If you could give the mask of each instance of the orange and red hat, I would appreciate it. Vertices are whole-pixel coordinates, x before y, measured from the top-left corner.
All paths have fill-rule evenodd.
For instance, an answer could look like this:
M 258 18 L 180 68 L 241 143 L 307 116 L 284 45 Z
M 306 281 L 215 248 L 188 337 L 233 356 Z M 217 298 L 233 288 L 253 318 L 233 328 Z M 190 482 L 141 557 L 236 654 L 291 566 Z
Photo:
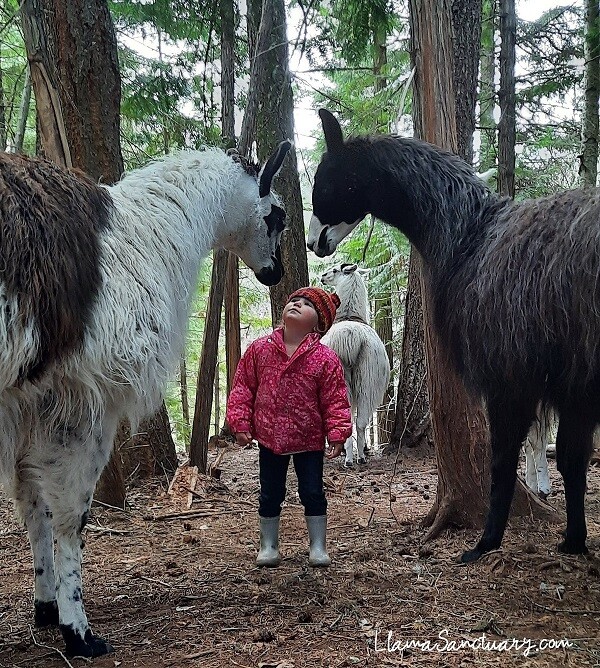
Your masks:
M 337 294 L 328 292 L 318 287 L 305 287 L 297 290 L 288 297 L 288 303 L 294 298 L 303 297 L 312 303 L 318 315 L 318 322 L 319 332 L 323 334 L 330 329 L 335 319 L 337 307 L 340 305 L 340 300 Z

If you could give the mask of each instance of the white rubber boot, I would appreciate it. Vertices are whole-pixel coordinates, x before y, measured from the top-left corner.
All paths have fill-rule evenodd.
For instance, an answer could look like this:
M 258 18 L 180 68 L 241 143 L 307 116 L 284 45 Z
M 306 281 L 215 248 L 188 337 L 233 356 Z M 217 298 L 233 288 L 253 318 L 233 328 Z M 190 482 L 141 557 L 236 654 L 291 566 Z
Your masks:
M 331 560 L 326 550 L 326 541 L 327 515 L 321 516 L 305 516 L 308 529 L 309 537 L 309 566 L 326 567 L 331 564 Z
M 257 566 L 262 567 L 275 567 L 279 565 L 281 561 L 279 550 L 279 532 L 280 516 L 268 518 L 260 517 L 260 547 L 256 562 Z

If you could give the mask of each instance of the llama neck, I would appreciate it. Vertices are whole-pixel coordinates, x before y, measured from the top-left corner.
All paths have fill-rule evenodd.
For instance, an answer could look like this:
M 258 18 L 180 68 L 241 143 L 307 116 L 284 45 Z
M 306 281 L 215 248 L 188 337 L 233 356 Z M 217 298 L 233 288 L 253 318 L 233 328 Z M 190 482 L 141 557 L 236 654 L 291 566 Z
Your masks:
M 223 215 L 240 174 L 239 167 L 221 151 L 209 149 L 203 151 L 191 151 L 174 154 L 125 176 L 121 182 L 110 188 L 111 194 L 126 227 L 131 235 L 143 234 L 155 238 L 157 248 L 168 247 L 180 261 L 190 265 L 196 272 L 200 263 L 217 244 L 217 240 L 225 223 Z
M 201 263 L 215 246 L 224 222 L 224 211 L 229 205 L 230 193 L 234 191 L 242 171 L 221 151 L 209 149 L 205 151 L 194 151 L 178 153 L 126 175 L 123 180 L 109 189 L 115 205 L 116 213 L 110 234 L 116 244 L 124 249 L 145 249 L 145 258 L 138 260 L 145 264 L 147 272 L 160 277 L 161 283 L 169 292 L 173 311 L 179 319 L 189 308 Z
M 336 317 L 336 321 L 353 320 L 360 320 L 368 324 L 370 320 L 369 313 L 367 292 L 363 282 L 358 276 L 354 275 L 342 284 L 336 287 L 336 292 L 340 300 L 340 305 L 337 310 Z
M 356 143 L 363 142 L 362 148 L 363 170 L 369 175 L 366 190 L 369 200 L 369 211 L 375 216 L 402 231 L 415 246 L 433 270 L 446 265 L 457 255 L 463 255 L 465 240 L 473 241 L 472 228 L 478 229 L 477 237 L 486 229 L 489 217 L 485 212 L 499 200 L 491 194 L 486 186 L 460 158 L 419 140 L 382 136 L 356 139 Z

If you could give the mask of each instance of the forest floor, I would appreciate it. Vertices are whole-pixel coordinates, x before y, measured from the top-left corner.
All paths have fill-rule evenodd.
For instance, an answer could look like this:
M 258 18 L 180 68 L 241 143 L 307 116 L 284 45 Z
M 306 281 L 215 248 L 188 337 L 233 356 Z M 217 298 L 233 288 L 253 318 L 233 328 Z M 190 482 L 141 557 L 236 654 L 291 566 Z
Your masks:
M 457 531 L 424 545 L 420 522 L 435 499 L 436 473 L 434 457 L 415 451 L 404 452 L 397 458 L 372 456 L 365 466 L 348 471 L 340 467 L 342 460 L 326 463 L 326 484 L 329 502 L 329 550 L 334 562 L 329 569 L 314 569 L 307 566 L 307 535 L 292 466 L 281 526 L 282 565 L 275 569 L 257 569 L 254 564 L 257 548 L 257 450 L 230 448 L 222 456 L 220 481 L 201 476 L 194 482 L 190 468 L 181 469 L 169 493 L 165 481 L 148 483 L 129 492 L 127 513 L 94 505 L 91 520 L 85 533 L 84 590 L 87 612 L 95 632 L 113 644 L 116 653 L 92 661 L 93 668 L 142 667 L 280 668 L 378 666 L 439 666 L 445 668 L 473 666 L 600 666 L 600 467 L 590 467 L 587 502 L 590 556 L 566 556 L 556 553 L 560 527 L 518 518 L 509 524 L 502 549 L 470 565 L 457 564 L 457 556 L 478 539 L 478 531 Z M 0 668 L 31 668 L 87 665 L 83 659 L 61 657 L 62 642 L 58 630 L 32 628 L 32 564 L 25 533 L 13 520 L 11 506 L 0 500 Z M 565 497 L 552 461 L 553 492 L 548 501 L 562 510 Z M 566 641 L 569 647 L 550 648 Z

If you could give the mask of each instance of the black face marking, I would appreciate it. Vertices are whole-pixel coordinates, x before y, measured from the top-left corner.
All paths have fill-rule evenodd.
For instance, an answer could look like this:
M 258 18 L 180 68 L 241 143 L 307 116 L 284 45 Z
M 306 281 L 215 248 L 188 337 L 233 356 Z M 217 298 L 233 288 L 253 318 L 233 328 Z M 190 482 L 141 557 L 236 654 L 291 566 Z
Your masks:
M 267 225 L 269 237 L 280 234 L 286 229 L 286 214 L 284 209 L 272 203 L 271 211 L 264 219 Z

